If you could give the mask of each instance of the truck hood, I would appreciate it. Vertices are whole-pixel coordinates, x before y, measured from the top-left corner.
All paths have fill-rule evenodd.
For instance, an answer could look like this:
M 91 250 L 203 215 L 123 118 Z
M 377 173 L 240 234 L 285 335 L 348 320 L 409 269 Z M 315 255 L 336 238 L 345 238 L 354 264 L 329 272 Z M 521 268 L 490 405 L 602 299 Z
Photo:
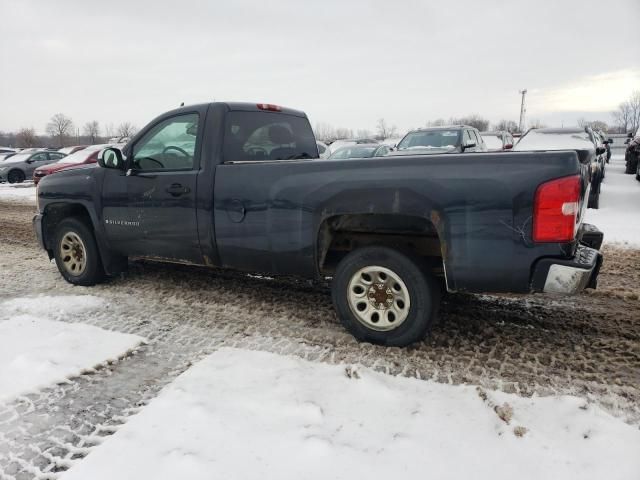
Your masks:
M 55 163 L 49 165 L 38 167 L 35 172 L 43 172 L 48 175 L 62 170 L 80 168 L 93 165 L 90 164 L 66 163 Z

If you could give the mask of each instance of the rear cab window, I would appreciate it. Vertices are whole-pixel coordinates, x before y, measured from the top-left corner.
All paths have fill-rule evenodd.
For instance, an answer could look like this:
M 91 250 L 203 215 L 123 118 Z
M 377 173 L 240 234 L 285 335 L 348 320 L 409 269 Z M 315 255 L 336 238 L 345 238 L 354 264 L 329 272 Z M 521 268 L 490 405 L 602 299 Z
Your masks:
M 226 114 L 223 149 L 223 162 L 292 160 L 318 158 L 318 147 L 312 130 L 307 118 L 280 112 L 252 111 L 231 111 Z

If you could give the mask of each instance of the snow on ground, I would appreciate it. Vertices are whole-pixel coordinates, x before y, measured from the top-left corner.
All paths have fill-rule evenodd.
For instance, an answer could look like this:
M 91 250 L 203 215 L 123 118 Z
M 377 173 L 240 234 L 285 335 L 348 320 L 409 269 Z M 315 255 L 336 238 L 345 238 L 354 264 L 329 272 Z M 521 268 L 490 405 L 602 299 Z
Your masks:
M 53 384 L 63 382 L 69 378 L 90 370 L 107 361 L 115 360 L 140 344 L 144 340 L 140 336 L 109 331 L 89 325 L 56 321 L 53 317 L 93 310 L 104 307 L 104 301 L 97 297 L 89 296 L 69 296 L 53 297 L 44 296 L 39 297 L 15 299 L 3 302 L 0 307 L 4 320 L 0 320 L 0 402 L 5 402 L 22 394 L 28 393 Z
M 18 184 L 0 183 L 0 200 L 21 203 L 31 203 L 35 205 L 36 201 L 36 190 L 35 185 L 31 182 L 27 182 Z
M 593 224 L 604 232 L 604 239 L 606 243 L 635 248 L 640 248 L 640 182 L 636 181 L 635 175 L 624 175 L 624 156 L 613 155 L 606 169 L 606 175 L 602 185 L 599 209 L 587 209 L 586 222 Z
M 522 398 L 514 395 L 379 374 L 369 369 L 320 364 L 269 353 L 223 348 L 196 364 L 165 388 L 160 395 L 91 453 L 61 476 L 61 480 L 151 479 L 282 479 L 427 478 L 450 479 L 482 478 L 518 480 L 547 478 L 578 479 L 636 479 L 640 470 L 640 431 L 575 397 Z

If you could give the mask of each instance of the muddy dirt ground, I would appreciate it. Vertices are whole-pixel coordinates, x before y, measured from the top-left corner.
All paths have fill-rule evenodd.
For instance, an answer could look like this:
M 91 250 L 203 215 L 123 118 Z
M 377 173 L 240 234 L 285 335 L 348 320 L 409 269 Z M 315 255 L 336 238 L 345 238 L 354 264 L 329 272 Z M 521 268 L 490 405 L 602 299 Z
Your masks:
M 31 226 L 34 206 L 0 202 L 0 300 L 43 295 L 93 294 L 111 301 L 109 309 L 90 316 L 68 316 L 59 320 L 86 323 L 146 337 L 150 343 L 115 364 L 0 407 L 0 479 L 55 478 L 56 472 L 64 471 L 140 407 L 154 397 L 161 388 L 196 361 L 223 345 L 277 352 L 330 363 L 359 363 L 387 373 L 456 384 L 467 383 L 524 395 L 573 394 L 583 397 L 630 423 L 640 427 L 640 251 L 607 247 L 599 288 L 574 297 L 533 296 L 447 295 L 441 308 L 440 321 L 428 339 L 407 349 L 387 348 L 357 343 L 339 324 L 333 312 L 328 288 L 290 280 L 274 281 L 228 272 L 133 261 L 127 274 L 92 288 L 74 287 L 63 281 L 54 266 L 37 247 Z

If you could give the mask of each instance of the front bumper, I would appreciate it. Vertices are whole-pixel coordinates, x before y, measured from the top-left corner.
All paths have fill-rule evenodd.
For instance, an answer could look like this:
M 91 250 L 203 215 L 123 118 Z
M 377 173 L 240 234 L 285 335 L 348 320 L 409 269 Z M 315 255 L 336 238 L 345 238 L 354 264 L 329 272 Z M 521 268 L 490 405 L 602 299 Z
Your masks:
M 597 288 L 597 279 L 603 259 L 602 254 L 595 248 L 600 248 L 602 241 L 602 233 L 594 227 L 589 225 L 584 239 L 578 246 L 574 257 L 569 259 L 545 258 L 538 260 L 534 267 L 532 279 L 532 289 L 538 292 L 568 294 L 576 294 L 587 288 Z
M 45 241 L 44 241 L 42 225 L 43 218 L 42 214 L 38 213 L 33 217 L 32 222 L 35 233 L 39 244 L 41 248 L 46 249 Z

